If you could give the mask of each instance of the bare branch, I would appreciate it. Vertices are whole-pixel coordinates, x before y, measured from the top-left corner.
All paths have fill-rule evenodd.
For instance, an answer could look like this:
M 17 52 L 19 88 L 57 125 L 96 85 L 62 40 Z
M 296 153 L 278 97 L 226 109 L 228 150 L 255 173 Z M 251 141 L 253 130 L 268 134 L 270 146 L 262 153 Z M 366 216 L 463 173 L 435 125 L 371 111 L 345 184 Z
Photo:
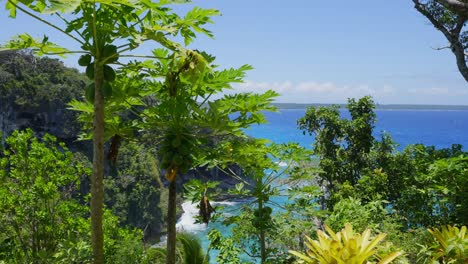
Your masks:
M 133 55 L 127 54 L 129 55 L 122 54 L 124 55 L 119 55 L 119 57 L 137 58 L 141 58 L 156 59 L 167 59 L 164 57 L 149 56 L 147 55 Z
M 58 55 L 75 54 L 89 54 L 89 52 L 83 51 L 67 51 L 65 52 L 45 52 L 42 54 L 49 55 Z
M 450 49 L 450 46 L 446 46 L 442 47 L 430 47 L 435 50 L 439 50 Z

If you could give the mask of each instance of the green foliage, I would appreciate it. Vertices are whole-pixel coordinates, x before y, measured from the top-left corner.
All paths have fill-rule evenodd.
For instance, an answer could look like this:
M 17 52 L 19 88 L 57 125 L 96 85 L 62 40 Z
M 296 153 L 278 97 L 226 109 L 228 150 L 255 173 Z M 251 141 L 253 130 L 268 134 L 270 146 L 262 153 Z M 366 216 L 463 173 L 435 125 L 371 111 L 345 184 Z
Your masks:
M 202 248 L 200 241 L 193 234 L 185 233 L 178 233 L 177 240 L 176 263 L 185 264 L 209 264 L 209 255 L 205 255 Z M 159 263 L 163 263 L 166 259 L 166 250 L 162 248 L 152 247 L 147 249 L 144 258 L 141 263 L 148 264 Z
M 232 226 L 232 242 L 252 258 L 258 258 L 263 264 L 277 261 L 281 258 L 285 258 L 287 246 L 299 240 L 303 235 L 301 230 L 296 229 L 301 226 L 301 220 L 318 215 L 314 209 L 315 204 L 309 195 L 317 190 L 304 186 L 296 189 L 293 195 L 281 186 L 286 183 L 294 184 L 294 181 L 289 181 L 288 176 L 294 173 L 296 184 L 299 179 L 298 172 L 302 167 L 302 162 L 308 165 L 310 152 L 293 143 L 283 144 L 271 144 L 267 145 L 267 141 L 260 139 L 247 139 L 232 143 L 243 147 L 232 149 L 230 144 L 226 145 L 229 155 L 228 159 L 232 159 L 243 168 L 243 174 L 250 178 L 249 180 L 239 179 L 243 182 L 236 185 L 235 189 L 231 190 L 231 194 L 252 196 L 252 198 L 248 205 L 244 205 L 238 215 L 226 218 L 223 224 Z M 271 197 L 280 195 L 290 196 L 292 202 L 284 208 L 272 201 Z M 299 190 L 310 191 L 302 197 L 298 196 Z M 278 161 L 285 163 L 286 167 L 281 167 Z M 282 213 L 274 213 L 279 207 Z M 305 178 L 303 174 L 301 180 Z
M 164 263 L 164 262 L 166 258 L 166 253 L 165 249 L 161 248 L 158 248 L 152 247 L 148 249 L 147 250 L 146 256 L 147 262 L 148 264 L 151 263 Z
M 165 82 L 155 82 L 147 83 L 147 87 L 160 98 L 158 104 L 148 108 L 144 113 L 145 122 L 144 128 L 155 133 L 156 140 L 160 142 L 159 155 L 162 159 L 161 164 L 163 169 L 177 168 L 179 172 L 184 172 L 199 165 L 207 165 L 217 158 L 211 150 L 210 140 L 215 137 L 219 145 L 229 135 L 244 137 L 242 130 L 252 124 L 265 122 L 261 110 L 271 110 L 269 104 L 276 94 L 270 91 L 262 95 L 247 94 L 221 97 L 223 98 L 209 101 L 212 95 L 231 87 L 231 82 L 240 82 L 249 66 L 244 66 L 238 69 L 232 69 L 217 71 L 214 64 L 207 65 L 203 58 L 198 52 L 184 54 L 174 53 L 170 56 L 174 58 L 170 63 L 164 61 L 162 72 L 151 70 L 151 76 L 156 77 L 161 75 L 166 76 Z M 232 115 L 239 115 L 235 118 L 231 118 Z M 208 107 L 203 103 L 207 101 Z
M 274 215 L 274 222 L 277 228 L 272 245 L 275 245 L 276 250 L 275 254 L 275 258 L 289 258 L 288 250 L 302 250 L 304 246 L 304 235 L 312 236 L 320 224 L 318 219 L 325 216 L 318 203 L 318 197 L 320 197 L 321 193 L 319 188 L 313 185 L 306 185 L 312 183 L 307 181 L 300 181 L 299 186 L 289 187 L 291 188 L 288 193 L 288 201 L 281 210 Z
M 63 144 L 58 142 L 51 135 L 45 135 L 42 140 L 36 139 L 30 129 L 23 132 L 15 131 L 7 140 L 7 147 L 0 157 L 1 176 L 0 193 L 0 213 L 3 220 L 0 224 L 0 259 L 10 263 L 91 263 L 90 223 L 88 218 L 89 210 L 78 203 L 75 197 L 79 188 L 79 175 L 89 175 L 89 169 L 83 166 Z M 118 227 L 120 223 L 117 217 L 106 211 L 104 224 L 105 238 L 105 254 L 111 263 L 141 263 L 145 256 L 142 231 Z
M 468 238 L 466 225 L 460 228 L 448 225 L 449 226 L 442 226 L 439 231 L 439 228 L 427 229 L 432 236 L 433 242 L 428 246 L 423 247 L 422 253 L 427 253 L 425 254 L 420 254 L 420 257 L 424 262 L 426 259 L 432 261 L 429 263 L 466 263 L 468 260 Z
M 208 237 L 210 243 L 209 250 L 213 249 L 215 250 L 219 250 L 219 254 L 217 255 L 216 260 L 219 263 L 225 263 L 240 264 L 241 262 L 239 258 L 240 250 L 236 245 L 232 238 L 224 238 L 222 234 L 218 230 L 214 229 L 209 232 Z
M 29 262 L 33 260 L 44 261 L 51 258 L 63 240 L 79 238 L 79 231 L 75 233 L 71 232 L 80 222 L 79 218 L 85 211 L 72 198 L 73 193 L 79 186 L 78 177 L 85 169 L 78 164 L 73 163 L 73 156 L 63 144 L 57 144 L 53 136 L 45 135 L 42 142 L 35 138 L 31 130 L 23 132 L 14 132 L 7 140 L 8 147 L 3 153 L 1 157 L 0 211 L 2 220 L 0 228 L 3 239 L 1 243 L 4 250 L 0 255 L 5 259 L 14 259 L 19 262 Z
M 352 198 L 346 198 L 336 203 L 330 215 L 326 218 L 325 223 L 332 229 L 338 230 L 343 227 L 346 223 L 350 223 L 356 231 L 361 232 L 366 229 L 369 228 L 376 231 L 382 231 L 380 225 L 384 222 L 389 220 L 389 214 L 385 207 L 385 203 L 382 201 L 374 201 L 364 204 L 358 199 Z
M 161 190 L 165 188 L 161 182 L 157 160 L 153 151 L 143 145 L 131 142 L 125 142 L 121 145 L 115 166 L 110 172 L 110 176 L 105 179 L 106 192 L 105 203 L 119 218 L 122 224 L 144 230 L 146 238 L 152 240 L 158 236 L 163 229 L 164 211 L 165 206 L 161 200 L 161 196 L 166 193 Z
M 147 258 L 144 246 L 142 242 L 142 230 L 132 229 L 119 227 L 119 221 L 117 217 L 111 214 L 110 210 L 105 210 L 105 219 L 103 226 L 105 234 L 104 246 L 106 259 L 111 263 L 118 263 L 120 264 L 129 263 L 139 264 L 144 262 Z M 78 218 L 79 224 L 69 233 L 79 233 L 80 235 L 77 240 L 64 239 L 60 244 L 53 258 L 48 258 L 46 263 L 92 263 L 92 255 L 89 232 L 90 228 L 90 222 L 82 216 Z
M 380 264 L 390 263 L 396 258 L 402 254 L 402 252 L 394 252 L 385 256 L 376 256 L 376 251 L 377 245 L 385 238 L 386 234 L 380 234 L 372 239 L 370 229 L 367 229 L 361 234 L 354 232 L 350 224 L 346 224 L 345 228 L 336 234 L 329 227 L 325 225 L 325 228 L 328 234 L 320 230 L 317 231 L 318 240 L 313 240 L 309 237 L 306 236 L 307 242 L 305 243 L 308 249 L 305 255 L 296 251 L 290 251 L 290 253 L 307 263 L 315 263 L 328 264 L 341 263 L 354 264 L 369 263 L 368 259 L 376 260 Z
M 62 62 L 55 59 L 45 58 L 37 58 L 28 52 L 10 51 L 0 52 L 0 75 L 5 76 L 4 78 L 0 78 L 0 98 L 5 101 L 13 101 L 15 105 L 22 110 L 26 109 L 31 110 L 50 105 L 55 104 L 57 108 L 63 109 L 68 102 L 75 98 L 79 98 L 85 85 L 85 78 L 75 69 L 65 67 Z
M 143 239 L 141 230 L 125 228 L 120 227 L 119 219 L 108 210 L 105 210 L 104 215 L 105 216 L 103 226 L 105 234 L 104 246 L 106 259 L 111 263 L 123 264 L 127 263 L 131 264 L 152 263 L 154 262 L 148 262 L 148 256 L 142 240 Z M 90 221 L 84 218 L 84 214 L 78 219 L 79 223 L 70 233 L 79 233 L 80 235 L 77 240 L 64 239 L 60 244 L 53 258 L 47 259 L 47 263 L 74 263 L 78 264 L 85 263 L 92 263 L 92 255 L 89 232 L 90 228 Z
M 153 52 L 169 57 L 157 63 L 149 63 L 139 64 L 149 75 L 141 78 L 147 89 L 147 95 L 155 95 L 158 99 L 157 103 L 148 106 L 141 115 L 141 128 L 146 131 L 158 148 L 158 155 L 161 159 L 161 168 L 166 171 L 166 178 L 172 187 L 178 174 L 185 173 L 189 170 L 204 166 L 210 168 L 217 166 L 225 168 L 232 163 L 240 163 L 232 160 L 230 153 L 238 151 L 231 148 L 240 149 L 244 146 L 235 145 L 230 142 L 232 138 L 245 139 L 247 137 L 242 130 L 253 124 L 259 124 L 265 122 L 263 111 L 275 109 L 269 105 L 277 94 L 273 91 L 269 91 L 263 94 L 247 94 L 225 95 L 218 99 L 211 99 L 212 95 L 220 93 L 230 88 L 232 83 L 241 81 L 250 66 L 245 65 L 237 69 L 216 70 L 217 65 L 213 64 L 214 58 L 204 53 L 188 51 L 184 52 L 174 52 L 158 50 Z M 168 234 L 168 247 L 174 248 L 175 216 L 175 201 L 176 187 L 169 192 Z M 203 199 L 202 203 L 207 199 L 206 192 L 207 188 L 202 188 L 198 197 Z M 211 215 L 204 213 L 204 222 L 209 221 Z M 219 147 L 212 145 L 214 139 Z M 223 151 L 226 147 L 231 150 L 227 152 Z M 161 81 L 161 76 L 166 76 Z
M 38 54 L 49 54 L 82 53 L 91 55 L 92 61 L 87 67 L 87 76 L 95 82 L 94 99 L 92 95 L 92 89 L 89 89 L 87 99 L 96 106 L 91 113 L 93 117 L 93 148 L 95 155 L 93 161 L 93 176 L 91 192 L 93 250 L 96 263 L 104 263 L 103 247 L 102 220 L 104 153 L 104 146 L 105 140 L 115 136 L 123 137 L 129 135 L 127 125 L 121 125 L 120 118 L 116 115 L 110 115 L 111 122 L 107 123 L 105 119 L 105 102 L 115 94 L 111 85 L 104 86 L 105 81 L 114 81 L 114 70 L 109 68 L 108 64 L 117 62 L 118 58 L 124 56 L 124 52 L 136 49 L 145 41 L 151 41 L 168 49 L 175 53 L 196 58 L 199 66 L 204 64 L 204 57 L 186 49 L 168 38 L 182 35 L 186 44 L 190 43 L 197 32 L 211 35 L 203 26 L 211 22 L 210 16 L 219 14 L 214 10 L 206 10 L 195 8 L 183 19 L 165 5 L 173 3 L 172 1 L 153 2 L 148 0 L 142 1 L 117 0 L 111 1 L 52 1 L 40 0 L 38 1 L 7 1 L 5 6 L 11 17 L 15 17 L 18 10 L 59 31 L 80 45 L 81 51 L 69 51 L 56 45 L 45 36 L 40 44 L 26 34 L 20 35 L 3 46 L 4 49 L 22 49 L 29 48 Z M 56 15 L 62 19 L 63 25 L 53 24 L 47 21 L 45 16 L 51 14 Z M 187 65 L 191 68 L 190 75 L 192 80 L 199 77 L 193 65 Z M 169 252 L 168 263 L 174 263 L 174 252 Z M 190 166 L 184 164 L 178 167 L 188 171 Z M 169 245 L 175 244 L 171 237 Z M 86 66 L 87 60 L 80 63 Z M 112 128 L 105 132 L 105 127 Z M 65 17 L 63 13 L 71 13 Z M 119 47 L 114 46 L 118 42 Z M 149 56 L 154 59 L 159 58 Z
M 35 55 L 40 56 L 51 53 L 58 54 L 62 55 L 69 52 L 69 50 L 48 41 L 48 37 L 46 35 L 41 39 L 36 39 L 27 33 L 23 33 L 18 35 L 13 38 L 5 45 L 0 48 L 0 51 L 11 50 L 16 50 L 29 49 L 34 51 Z
M 143 233 L 141 229 L 119 228 L 119 221 L 118 217 L 112 215 L 110 211 L 106 210 L 104 213 L 104 220 L 103 224 L 104 232 L 104 242 L 105 258 L 109 263 L 124 264 L 140 264 L 144 258 L 145 250 L 143 243 Z
M 184 263 L 189 264 L 208 264 L 209 262 L 209 256 L 207 255 L 205 256 L 202 249 L 200 242 L 195 236 L 195 235 L 187 233 L 181 233 L 179 234 L 178 235 L 178 240 L 182 246 L 183 251 Z
M 0 53 L 0 101 L 5 102 L 0 105 L 0 110 L 4 113 L 22 113 L 23 116 L 17 117 L 28 119 L 29 125 L 34 127 L 35 131 L 42 133 L 49 132 L 61 138 L 74 138 L 79 130 L 79 126 L 76 120 L 76 114 L 69 111 L 64 111 L 67 103 L 73 99 L 80 97 L 87 80 L 75 69 L 65 67 L 62 62 L 55 59 L 45 58 L 38 58 L 32 55 L 29 52 L 5 51 Z M 29 118 L 28 114 L 34 114 L 35 118 Z M 7 134 L 13 131 L 6 131 Z M 62 124 L 58 127 L 56 124 Z
M 305 117 L 299 120 L 299 127 L 305 131 L 316 135 L 314 146 L 314 153 L 319 159 L 318 184 L 326 190 L 321 198 L 322 205 L 333 211 L 329 220 L 337 223 L 336 228 L 349 221 L 363 221 L 355 224 L 362 228 L 366 227 L 365 222 L 380 223 L 381 219 L 372 221 L 365 216 L 375 215 L 373 204 L 379 201 L 387 201 L 388 207 L 379 211 L 385 215 L 384 209 L 389 212 L 406 227 L 435 226 L 453 223 L 466 224 L 467 208 L 460 202 L 467 199 L 466 154 L 461 149 L 461 145 L 454 145 L 449 149 L 437 150 L 433 147 L 419 145 L 409 146 L 402 152 L 395 152 L 395 144 L 388 134 L 384 134 L 379 142 L 372 137 L 372 131 L 375 120 L 372 101 L 366 97 L 356 101 L 351 99 L 347 107 L 351 116 L 350 120 L 341 118 L 337 107 L 325 108 L 309 108 Z M 355 204 L 354 206 L 348 201 L 358 201 L 362 206 Z M 355 200 L 346 200 L 351 197 Z M 334 208 L 337 203 L 341 204 Z
M 324 196 L 329 196 L 327 203 L 327 207 L 332 207 L 337 200 L 331 194 L 339 190 L 339 186 L 347 182 L 352 186 L 356 185 L 363 174 L 370 166 L 369 155 L 374 143 L 374 139 L 372 133 L 376 118 L 373 110 L 375 107 L 374 103 L 370 97 L 364 97 L 356 101 L 353 99 L 348 100 L 347 108 L 351 116 L 351 120 L 340 117 L 339 106 L 325 107 L 312 107 L 308 108 L 304 117 L 298 120 L 298 125 L 301 130 L 315 136 L 314 147 L 314 153 L 319 159 L 319 166 L 321 170 L 318 174 L 323 185 L 327 188 L 327 192 Z
M 88 241 L 81 240 L 77 241 L 65 240 L 59 246 L 57 252 L 53 255 L 55 263 L 71 263 L 76 264 L 80 263 L 84 264 L 88 264 L 92 263 L 92 253 L 91 246 Z
M 410 148 L 404 151 L 415 157 L 410 161 L 416 169 L 413 175 L 409 175 L 404 178 L 400 192 L 400 196 L 396 202 L 396 207 L 412 226 L 438 226 L 452 223 L 467 224 L 468 212 L 462 201 L 466 200 L 467 188 L 468 185 L 466 173 L 467 169 L 467 159 L 465 155 L 455 156 L 460 154 L 456 152 L 451 153 L 446 150 L 432 151 L 421 146 L 415 146 L 415 150 Z
M 368 228 L 378 232 L 387 232 L 389 241 L 379 252 L 390 252 L 403 248 L 407 253 L 406 257 L 398 259 L 398 263 L 427 263 L 434 247 L 429 241 L 420 227 L 439 226 L 449 224 L 466 224 L 467 208 L 462 201 L 466 201 L 467 185 L 467 156 L 460 145 L 455 144 L 450 148 L 438 150 L 430 146 L 410 145 L 401 152 L 395 151 L 395 145 L 389 134 L 384 134 L 379 142 L 372 138 L 372 129 L 375 116 L 372 112 L 373 105 L 365 99 L 357 102 L 351 99 L 349 107 L 351 120 L 341 118 L 337 107 L 327 108 L 312 108 L 307 111 L 306 116 L 299 121 L 300 128 L 316 136 L 314 153 L 318 156 L 318 169 L 308 169 L 309 173 L 317 173 L 319 181 L 313 184 L 320 186 L 326 190 L 319 201 L 326 203 L 329 211 L 326 217 L 320 217 L 334 229 L 340 228 L 346 223 L 352 223 L 358 231 Z M 423 245 L 421 250 L 417 245 Z M 362 103 L 362 108 L 358 107 Z

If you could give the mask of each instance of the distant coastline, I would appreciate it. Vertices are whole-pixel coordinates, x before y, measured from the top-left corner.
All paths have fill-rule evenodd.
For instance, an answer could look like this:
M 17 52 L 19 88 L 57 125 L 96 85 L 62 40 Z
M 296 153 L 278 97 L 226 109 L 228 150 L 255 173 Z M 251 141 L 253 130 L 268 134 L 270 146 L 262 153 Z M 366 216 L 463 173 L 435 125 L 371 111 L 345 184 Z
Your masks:
M 377 104 L 375 109 L 384 110 L 468 110 L 468 105 L 421 105 L 399 104 Z M 286 103 L 272 103 L 279 109 L 305 109 L 312 106 L 318 107 L 319 106 L 325 106 L 338 105 L 342 108 L 345 108 L 346 104 L 322 104 L 318 103 L 314 104 L 287 103 Z

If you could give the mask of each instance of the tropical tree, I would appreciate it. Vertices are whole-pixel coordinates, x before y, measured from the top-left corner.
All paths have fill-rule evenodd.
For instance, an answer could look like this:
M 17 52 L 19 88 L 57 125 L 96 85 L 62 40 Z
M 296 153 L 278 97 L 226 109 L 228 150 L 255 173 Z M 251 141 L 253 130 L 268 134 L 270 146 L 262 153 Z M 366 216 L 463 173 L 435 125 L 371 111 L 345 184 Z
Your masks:
M 293 201 L 297 202 L 299 189 L 306 191 L 307 187 L 302 188 L 294 185 L 299 179 L 297 171 L 306 163 L 310 163 L 310 151 L 306 150 L 295 143 L 275 144 L 263 139 L 248 138 L 248 139 L 233 140 L 230 144 L 240 146 L 233 149 L 229 156 L 225 157 L 230 162 L 238 164 L 242 169 L 241 175 L 229 169 L 221 168 L 224 172 L 240 181 L 235 187 L 227 192 L 239 196 L 251 197 L 249 203 L 242 206 L 238 215 L 224 218 L 222 224 L 231 227 L 232 236 L 224 239 L 218 230 L 214 230 L 208 235 L 211 241 L 210 247 L 219 250 L 217 261 L 235 263 L 240 252 L 257 259 L 262 263 L 269 263 L 285 256 L 282 246 L 286 244 L 290 245 L 297 238 L 287 232 L 297 233 L 286 228 L 292 225 L 287 220 L 295 221 L 302 218 L 310 208 L 305 208 L 305 202 L 296 207 L 280 204 L 273 197 L 278 198 L 282 196 L 294 197 Z M 200 197 L 200 183 L 189 184 L 189 197 Z M 277 210 L 289 212 L 279 214 Z M 296 194 L 290 194 L 294 189 Z M 294 173 L 296 177 L 289 177 Z M 290 184 L 287 189 L 286 184 Z
M 445 158 L 435 158 L 436 153 L 440 151 L 433 153 L 421 146 L 413 146 L 413 149 L 409 148 L 404 151 L 415 157 L 410 162 L 412 166 L 417 168 L 414 174 L 405 176 L 400 187 L 399 196 L 394 204 L 400 213 L 405 217 L 407 226 L 415 227 L 422 226 L 426 227 L 453 224 L 459 224 L 466 225 L 468 222 L 468 209 L 463 203 L 467 198 L 467 190 L 468 182 L 467 171 L 468 161 L 466 154 L 462 155 L 457 154 L 451 157 Z
M 358 100 L 350 99 L 347 106 L 351 119 L 341 117 L 339 106 L 323 107 L 311 107 L 307 109 L 305 116 L 298 120 L 298 127 L 306 134 L 315 135 L 314 150 L 314 154 L 318 157 L 320 170 L 318 174 L 320 180 L 319 184 L 326 189 L 322 201 L 322 207 L 329 206 L 331 209 L 336 201 L 331 195 L 340 189 L 340 186 L 346 183 L 354 186 L 370 166 L 370 153 L 375 141 L 372 133 L 376 119 L 374 111 L 375 106 L 373 101 L 368 95 Z M 328 204 L 325 203 L 327 199 Z
M 253 124 L 265 123 L 265 118 L 262 111 L 275 109 L 270 104 L 277 93 L 271 91 L 261 94 L 252 94 L 248 93 L 222 96 L 218 99 L 211 99 L 213 95 L 218 95 L 231 87 L 232 83 L 241 82 L 247 70 L 252 69 L 248 64 L 236 69 L 217 70 L 213 57 L 203 52 L 189 52 L 171 51 L 167 49 L 158 49 L 153 52 L 161 59 L 156 63 L 142 63 L 136 67 L 142 67 L 149 76 L 145 78 L 148 94 L 154 94 L 157 100 L 140 114 L 143 121 L 141 126 L 150 136 L 153 142 L 158 145 L 158 153 L 161 160 L 161 167 L 165 172 L 165 176 L 169 183 L 168 216 L 167 263 L 174 263 L 175 259 L 176 233 L 176 212 L 177 176 L 190 170 L 202 166 L 214 167 L 233 163 L 232 154 L 236 149 L 243 146 L 230 142 L 234 138 L 247 138 L 242 130 Z
M 241 165 L 245 174 L 250 180 L 237 185 L 234 193 L 253 196 L 252 206 L 244 205 L 239 216 L 232 217 L 226 222 L 234 225 L 232 232 L 235 240 L 244 251 L 251 257 L 260 259 L 261 263 L 265 263 L 272 254 L 273 250 L 267 246 L 276 232 L 277 228 L 273 220 L 273 211 L 271 197 L 275 195 L 279 195 L 281 188 L 277 186 L 277 181 L 282 175 L 283 169 L 272 159 L 280 154 L 277 145 L 267 146 L 265 140 L 256 139 L 252 139 L 242 144 L 243 148 L 239 150 L 234 154 L 237 160 Z M 287 163 L 289 161 L 285 159 L 277 159 Z
M 156 3 L 149 0 L 137 1 L 120 0 L 74 1 L 59 0 L 55 1 L 40 0 L 36 1 L 6 0 L 5 5 L 11 17 L 16 17 L 18 10 L 56 30 L 80 46 L 80 50 L 72 50 L 56 45 L 46 36 L 38 41 L 26 33 L 17 36 L 5 45 L 2 49 L 31 49 L 38 55 L 63 55 L 73 53 L 83 54 L 78 61 L 81 66 L 85 66 L 87 75 L 94 83 L 87 88 L 87 99 L 93 102 L 93 173 L 91 181 L 92 244 L 95 263 L 104 263 L 102 219 L 103 211 L 103 202 L 104 146 L 105 142 L 104 117 L 105 100 L 112 92 L 112 83 L 115 78 L 115 71 L 110 65 L 123 65 L 118 62 L 119 58 L 141 56 L 127 53 L 137 48 L 144 42 L 154 42 L 167 48 L 181 52 L 186 51 L 182 46 L 172 41 L 167 37 L 179 35 L 183 37 L 185 44 L 189 44 L 194 38 L 197 33 L 212 35 L 202 26 L 211 22 L 209 17 L 219 13 L 214 10 L 204 10 L 196 7 L 183 18 L 174 13 L 165 5 L 184 1 L 178 1 L 164 0 Z M 57 18 L 62 24 L 49 21 L 49 14 Z
M 449 48 L 455 56 L 458 69 L 465 80 L 468 82 L 468 66 L 467 62 L 468 54 L 468 31 L 466 30 L 466 26 L 468 19 L 468 2 L 465 0 L 413 0 L 416 10 L 427 18 L 431 22 L 433 26 L 443 34 L 447 40 L 449 44 L 447 47 L 437 48 L 440 49 Z

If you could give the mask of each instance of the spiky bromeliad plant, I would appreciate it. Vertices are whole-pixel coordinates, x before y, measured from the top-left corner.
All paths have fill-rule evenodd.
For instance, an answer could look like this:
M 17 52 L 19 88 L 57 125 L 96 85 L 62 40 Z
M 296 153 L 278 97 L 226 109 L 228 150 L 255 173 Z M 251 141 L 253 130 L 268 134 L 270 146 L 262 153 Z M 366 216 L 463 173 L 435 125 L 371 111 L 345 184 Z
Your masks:
M 318 240 L 314 240 L 307 236 L 305 245 L 308 247 L 306 254 L 295 251 L 288 251 L 292 254 L 298 257 L 304 263 L 337 264 L 357 264 L 374 263 L 368 259 L 380 259 L 379 264 L 385 264 L 390 263 L 396 258 L 402 254 L 402 252 L 395 252 L 381 258 L 376 256 L 377 244 L 385 238 L 386 234 L 380 234 L 372 239 L 370 229 L 367 229 L 361 234 L 354 232 L 350 224 L 346 224 L 344 229 L 337 233 L 334 233 L 329 227 L 325 225 L 325 230 L 329 233 L 327 234 L 319 229 L 317 232 Z
M 437 243 L 431 248 L 432 261 L 435 263 L 468 263 L 468 242 L 467 227 L 463 226 L 460 228 L 448 225 L 443 227 L 439 230 L 438 228 L 431 229 L 427 229 L 432 236 Z

